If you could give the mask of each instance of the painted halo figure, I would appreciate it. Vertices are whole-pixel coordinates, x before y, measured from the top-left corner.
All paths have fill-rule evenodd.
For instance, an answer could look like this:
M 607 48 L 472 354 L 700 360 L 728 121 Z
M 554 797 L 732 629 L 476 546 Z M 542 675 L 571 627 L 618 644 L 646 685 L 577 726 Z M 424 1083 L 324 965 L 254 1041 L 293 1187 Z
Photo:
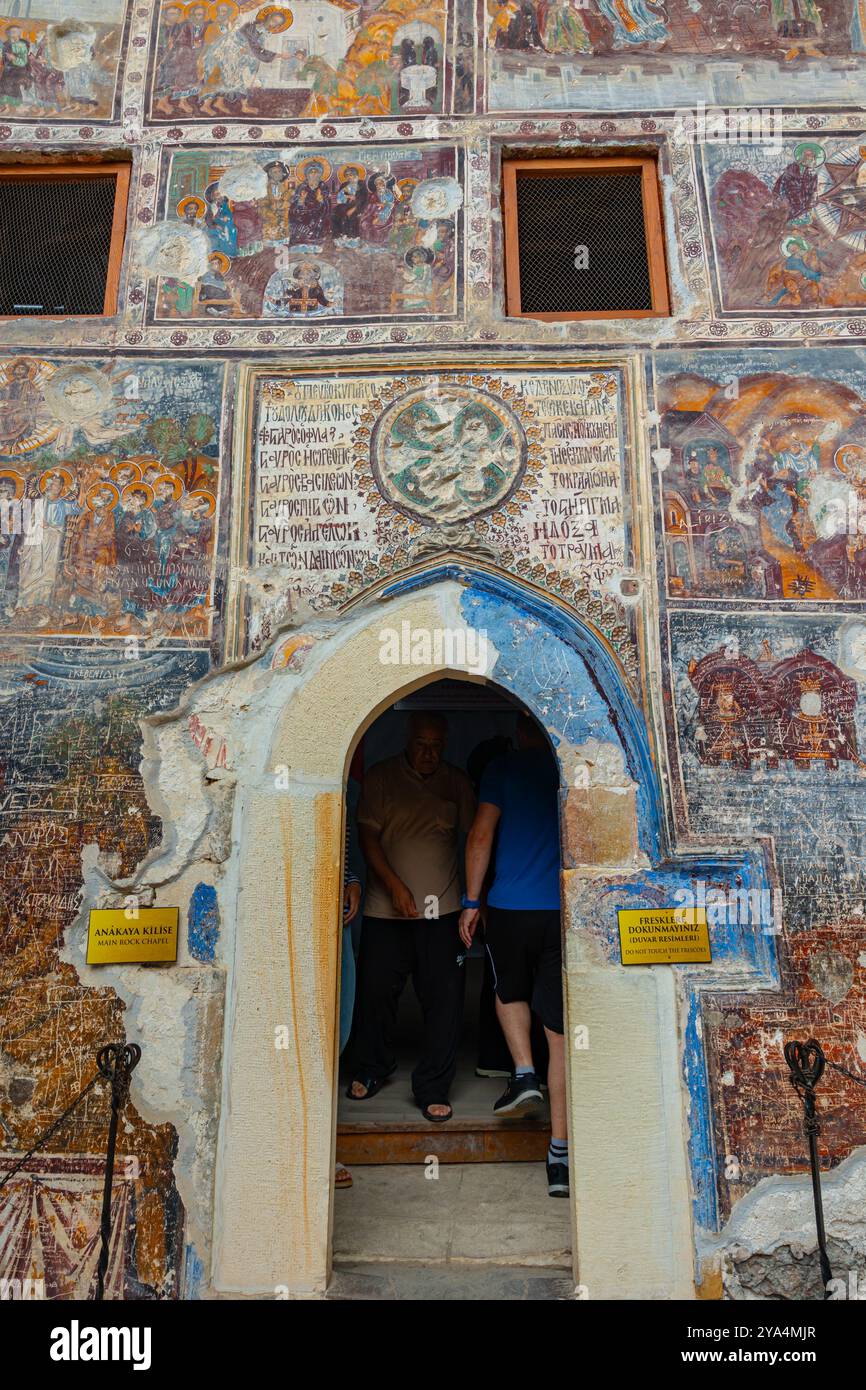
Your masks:
M 68 522 L 82 513 L 75 497 L 75 480 L 71 471 L 64 467 L 56 467 L 46 471 L 39 479 L 39 491 L 44 500 L 42 527 L 38 542 L 22 548 L 21 553 L 18 597 L 16 607 L 20 609 L 51 608 L 61 579 Z M 46 612 L 36 623 L 37 628 L 45 626 L 51 621 L 52 613 Z
M 294 172 L 298 182 L 291 201 L 291 244 L 295 247 L 318 252 L 329 233 L 331 212 L 330 197 L 327 184 L 331 171 L 328 161 L 318 156 L 300 161 Z

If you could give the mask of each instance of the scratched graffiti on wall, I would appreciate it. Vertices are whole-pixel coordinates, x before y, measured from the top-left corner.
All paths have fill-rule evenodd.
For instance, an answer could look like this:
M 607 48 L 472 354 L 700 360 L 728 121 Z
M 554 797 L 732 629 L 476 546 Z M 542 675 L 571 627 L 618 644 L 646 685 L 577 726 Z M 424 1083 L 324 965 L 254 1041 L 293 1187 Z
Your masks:
M 159 821 L 148 809 L 139 772 L 142 714 L 174 708 L 186 687 L 207 672 L 207 653 L 164 649 L 130 658 L 128 651 L 107 646 L 4 643 L 0 638 L 0 744 L 3 750 L 3 783 L 0 798 L 0 893 L 4 906 L 3 950 L 0 959 L 2 1077 L 0 1119 L 6 1149 L 23 1154 L 92 1078 L 97 1050 L 107 1042 L 124 1039 L 124 1004 L 112 988 L 85 986 L 61 954 L 82 899 L 82 847 L 98 845 L 106 871 L 123 879 L 159 838 Z M 36 1167 L 41 1194 L 24 1178 L 4 1194 L 2 1274 L 11 1278 L 29 1257 L 51 1296 L 88 1297 L 98 1252 L 99 1155 L 104 1153 L 108 1098 L 100 1091 L 70 1117 Z M 119 1214 L 136 1223 L 136 1240 L 111 1262 L 111 1288 L 131 1298 L 175 1295 L 182 1212 L 171 1171 L 177 1141 L 171 1124 L 149 1124 L 129 1105 L 125 1113 L 121 1152 L 136 1159 L 131 1166 L 124 1160 L 116 1195 Z M 34 1202 L 47 1226 L 42 1243 L 31 1240 Z
M 657 373 L 659 401 L 663 414 L 659 438 L 671 457 L 662 477 L 667 585 L 671 597 L 723 597 L 736 600 L 857 601 L 866 598 L 866 356 L 858 350 L 835 349 L 820 358 L 797 352 L 718 352 L 667 359 Z
M 209 635 L 219 491 L 219 454 L 223 368 L 190 363 L 180 372 L 167 364 L 77 361 L 70 365 L 23 357 L 0 361 L 0 616 L 0 632 L 115 636 L 142 635 L 199 640 Z

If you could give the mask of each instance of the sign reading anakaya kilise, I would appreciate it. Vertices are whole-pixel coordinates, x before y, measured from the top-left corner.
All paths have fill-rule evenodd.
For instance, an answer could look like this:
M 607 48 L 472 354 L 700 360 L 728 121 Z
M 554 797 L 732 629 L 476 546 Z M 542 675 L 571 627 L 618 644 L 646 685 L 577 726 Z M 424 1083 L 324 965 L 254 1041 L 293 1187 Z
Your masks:
M 706 912 L 704 908 L 667 908 L 663 909 L 618 909 L 618 919 L 622 965 L 675 963 L 710 963 L 712 959 Z
M 90 911 L 87 956 L 88 965 L 176 961 L 179 911 L 178 907 L 143 908 L 95 909 Z

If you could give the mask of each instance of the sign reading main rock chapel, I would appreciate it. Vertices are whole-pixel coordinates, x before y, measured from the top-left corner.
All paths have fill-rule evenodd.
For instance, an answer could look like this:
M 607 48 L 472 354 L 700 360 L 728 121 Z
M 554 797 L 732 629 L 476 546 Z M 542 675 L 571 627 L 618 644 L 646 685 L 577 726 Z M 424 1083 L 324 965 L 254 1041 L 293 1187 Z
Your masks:
M 142 908 L 131 909 L 94 909 L 90 911 L 87 956 L 87 964 L 113 964 L 176 961 L 179 911 L 177 907 Z
M 618 915 L 622 965 L 638 965 L 676 963 L 710 963 L 712 959 L 706 911 L 702 908 L 678 908 L 658 909 L 619 909 Z

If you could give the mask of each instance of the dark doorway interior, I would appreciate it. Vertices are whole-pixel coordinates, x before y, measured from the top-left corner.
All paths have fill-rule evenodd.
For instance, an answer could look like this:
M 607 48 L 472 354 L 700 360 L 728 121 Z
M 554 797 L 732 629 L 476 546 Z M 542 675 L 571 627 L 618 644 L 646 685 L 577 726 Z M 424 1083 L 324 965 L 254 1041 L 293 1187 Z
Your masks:
M 351 1035 L 341 1060 L 337 1136 L 337 1160 L 350 1166 L 421 1163 L 431 1154 L 448 1163 L 542 1161 L 546 1154 L 550 1125 L 546 1111 L 500 1118 L 493 1114 L 493 1104 L 506 1085 L 511 1059 L 495 1018 L 489 971 L 485 990 L 484 944 L 478 938 L 466 958 L 466 996 L 457 1076 L 449 1095 L 455 1114 L 446 1124 L 434 1125 L 422 1118 L 411 1095 L 410 1074 L 419 1050 L 422 1015 L 410 980 L 400 999 L 396 1043 L 398 1070 L 377 1095 L 358 1103 L 344 1095 L 352 1074 L 353 1041 Z M 449 730 L 444 759 L 466 771 L 477 786 L 486 758 L 514 743 L 519 706 L 497 687 L 450 679 L 429 684 L 385 711 L 367 731 L 353 761 L 347 789 L 349 817 L 354 817 L 364 772 L 379 761 L 400 752 L 404 748 L 408 716 L 414 710 L 434 710 L 446 716 Z M 533 1037 L 533 1057 L 543 1078 L 547 1054 L 543 1029 L 538 1025 Z M 354 850 L 352 866 L 363 879 L 366 870 L 359 850 Z M 353 946 L 358 951 L 363 906 L 353 928 Z M 479 1070 L 501 1073 L 490 1076 L 477 1075 Z

